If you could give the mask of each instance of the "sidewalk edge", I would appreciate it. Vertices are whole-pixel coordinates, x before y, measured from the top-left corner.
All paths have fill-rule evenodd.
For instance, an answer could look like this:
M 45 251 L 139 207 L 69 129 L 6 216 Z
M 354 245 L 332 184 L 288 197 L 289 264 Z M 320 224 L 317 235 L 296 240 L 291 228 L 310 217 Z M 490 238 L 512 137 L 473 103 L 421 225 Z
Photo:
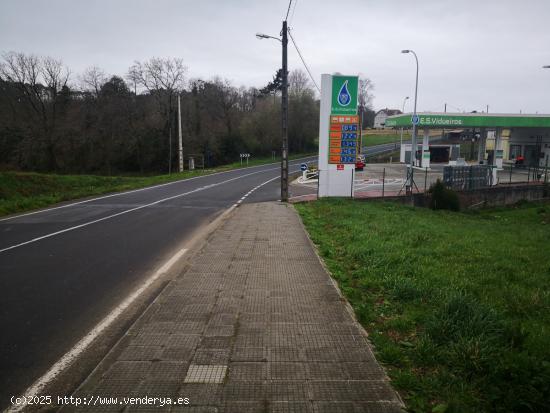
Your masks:
M 368 333 L 358 320 L 353 309 L 353 308 L 340 289 L 337 282 L 332 275 L 321 256 L 320 256 L 318 248 L 312 240 L 302 220 L 300 215 L 294 206 L 289 204 L 293 211 L 297 216 L 301 226 L 307 238 L 309 243 L 326 274 L 342 300 L 347 311 L 367 341 L 370 348 L 373 350 L 376 348 L 369 339 Z M 388 375 L 385 366 L 379 362 L 374 351 L 373 351 L 376 361 L 384 372 L 386 381 L 391 385 L 392 381 Z M 405 409 L 406 406 L 400 394 L 392 385 L 391 387 L 395 393 L 403 409 Z

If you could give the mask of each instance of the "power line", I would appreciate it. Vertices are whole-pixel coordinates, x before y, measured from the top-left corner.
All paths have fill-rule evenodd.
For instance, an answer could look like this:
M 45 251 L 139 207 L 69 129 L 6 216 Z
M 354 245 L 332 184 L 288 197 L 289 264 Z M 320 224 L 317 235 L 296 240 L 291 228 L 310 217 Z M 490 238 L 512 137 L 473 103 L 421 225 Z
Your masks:
M 303 57 L 301 53 L 289 28 L 288 33 L 295 48 L 307 72 L 311 80 L 318 91 L 320 93 L 322 92 L 321 91 L 315 80 L 312 75 L 310 70 Z
M 288 17 L 290 10 L 292 2 L 292 0 L 290 0 L 289 3 L 285 19 L 286 22 L 288 19 Z

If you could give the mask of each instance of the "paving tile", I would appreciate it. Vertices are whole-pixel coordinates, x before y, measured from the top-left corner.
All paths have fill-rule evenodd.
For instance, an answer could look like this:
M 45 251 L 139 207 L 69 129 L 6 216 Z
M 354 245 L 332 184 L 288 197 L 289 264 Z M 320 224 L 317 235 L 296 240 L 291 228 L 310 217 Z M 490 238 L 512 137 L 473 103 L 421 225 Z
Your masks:
M 184 383 L 180 388 L 178 396 L 181 397 L 188 398 L 191 406 L 221 406 L 223 386 L 220 384 L 210 384 Z
M 129 361 L 133 360 L 138 361 L 149 361 L 158 360 L 161 356 L 163 349 L 161 346 L 127 346 L 118 358 L 118 360 L 124 360 Z
M 227 372 L 228 366 L 226 365 L 203 365 L 191 364 L 184 379 L 184 383 L 202 383 L 211 384 L 222 383 L 224 380 Z
M 211 336 L 209 337 L 203 337 L 200 343 L 200 348 L 205 349 L 229 349 L 232 344 L 232 339 L 229 337 Z
M 263 381 L 259 382 L 250 381 L 246 382 L 233 382 L 229 381 L 223 388 L 223 398 L 225 402 L 244 401 L 262 401 L 266 399 L 267 391 L 267 386 Z
M 313 401 L 313 407 L 314 413 L 356 413 L 356 407 L 355 403 L 351 402 L 333 401 Z
M 345 380 L 349 378 L 349 376 L 346 371 L 342 368 L 341 363 L 337 362 L 312 362 L 306 364 L 308 372 L 307 375 L 309 380 L 315 381 L 338 380 Z
M 267 401 L 230 401 L 225 403 L 224 409 L 224 413 L 254 413 L 265 412 L 267 408 Z
M 307 371 L 305 363 L 291 363 L 273 362 L 269 364 L 269 380 L 278 380 L 282 381 L 293 380 L 305 380 L 307 376 Z
M 189 363 L 184 361 L 155 361 L 157 362 L 152 362 L 148 368 L 147 377 L 149 379 L 161 378 L 165 377 L 177 379 L 181 382 L 185 376 Z
M 175 398 L 182 383 L 180 379 L 174 378 L 167 379 L 165 378 L 149 378 L 142 382 L 137 390 L 138 397 L 145 397 L 143 396 L 151 397 L 168 398 L 166 397 Z
M 263 362 L 232 362 L 229 366 L 229 381 L 261 381 L 267 379 L 267 363 Z
M 309 396 L 307 384 L 305 381 L 268 381 L 268 396 L 270 401 L 309 401 Z
M 107 377 L 114 380 L 124 380 L 129 378 L 133 378 L 140 379 L 145 378 L 149 374 L 151 367 L 154 363 L 150 362 L 138 361 L 116 361 L 102 376 Z
M 268 412 L 273 413 L 313 413 L 313 404 L 309 401 L 270 401 Z
M 240 347 L 242 348 L 235 347 L 230 357 L 231 361 L 238 362 L 263 362 L 267 361 L 267 349 L 263 347 Z
M 166 347 L 162 349 L 162 354 L 157 358 L 161 360 L 178 361 L 190 361 L 194 354 L 194 349 L 187 347 Z
M 199 348 L 195 353 L 192 360 L 194 364 L 227 364 L 229 360 L 230 354 L 230 349 L 207 349 Z

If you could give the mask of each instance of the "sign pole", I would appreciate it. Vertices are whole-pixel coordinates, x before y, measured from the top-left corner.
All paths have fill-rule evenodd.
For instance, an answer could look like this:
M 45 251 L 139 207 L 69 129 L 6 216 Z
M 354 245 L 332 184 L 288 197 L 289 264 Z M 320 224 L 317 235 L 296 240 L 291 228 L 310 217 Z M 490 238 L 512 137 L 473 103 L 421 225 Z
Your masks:
M 178 143 L 179 165 L 179 172 L 183 172 L 184 169 L 183 156 L 182 131 L 181 113 L 180 94 L 178 94 L 178 135 L 179 133 L 178 139 Z

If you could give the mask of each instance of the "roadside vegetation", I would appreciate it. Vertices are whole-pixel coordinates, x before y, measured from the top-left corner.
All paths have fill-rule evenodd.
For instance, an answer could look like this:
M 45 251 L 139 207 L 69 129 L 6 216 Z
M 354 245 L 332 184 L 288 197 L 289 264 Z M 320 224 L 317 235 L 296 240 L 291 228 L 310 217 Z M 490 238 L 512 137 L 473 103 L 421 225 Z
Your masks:
M 146 176 L 108 176 L 86 175 L 67 175 L 45 174 L 29 172 L 0 172 L 0 216 L 27 211 L 48 206 L 59 202 L 91 196 L 95 196 L 108 193 L 135 189 L 158 184 L 239 168 L 247 166 L 245 160 L 242 166 L 240 162 L 209 169 L 197 169 L 193 171 L 185 171 L 180 173 Z M 279 161 L 271 158 L 250 158 L 249 163 L 250 167 Z M 291 155 L 289 159 L 298 159 L 309 155 L 308 154 Z
M 91 66 L 81 73 L 75 74 L 58 59 L 17 52 L 0 53 L 0 170 L 15 170 L 48 173 L 108 175 L 133 174 L 147 175 L 167 173 L 171 164 L 173 172 L 178 162 L 178 128 L 181 123 L 184 158 L 204 159 L 207 167 L 212 168 L 238 160 L 240 153 L 250 153 L 255 156 L 270 157 L 273 151 L 280 152 L 282 71 L 276 72 L 272 79 L 265 78 L 265 86 L 261 88 L 241 86 L 216 76 L 208 79 L 189 78 L 189 69 L 181 58 L 154 58 L 144 61 L 135 61 L 125 73 L 110 74 L 96 66 Z M 306 73 L 299 70 L 289 72 L 288 106 L 290 115 L 288 119 L 289 149 L 290 153 L 302 153 L 316 150 L 319 120 L 319 107 L 316 93 Z M 178 96 L 181 103 L 181 122 L 177 122 Z
M 402 395 L 410 412 L 548 412 L 550 405 L 550 258 L 547 253 L 550 242 L 550 204 L 523 204 L 515 207 L 464 213 L 415 208 L 388 202 L 363 202 L 348 200 L 323 200 L 296 206 L 312 238 L 331 272 L 369 334 L 378 358 L 386 367 L 394 385 Z
M 394 134 L 395 133 L 374 134 L 369 132 L 365 133 L 363 131 L 362 140 L 363 147 L 368 147 L 382 144 L 391 143 L 399 143 L 401 138 L 400 133 Z M 411 134 L 404 132 L 403 137 L 404 140 L 410 139 Z

